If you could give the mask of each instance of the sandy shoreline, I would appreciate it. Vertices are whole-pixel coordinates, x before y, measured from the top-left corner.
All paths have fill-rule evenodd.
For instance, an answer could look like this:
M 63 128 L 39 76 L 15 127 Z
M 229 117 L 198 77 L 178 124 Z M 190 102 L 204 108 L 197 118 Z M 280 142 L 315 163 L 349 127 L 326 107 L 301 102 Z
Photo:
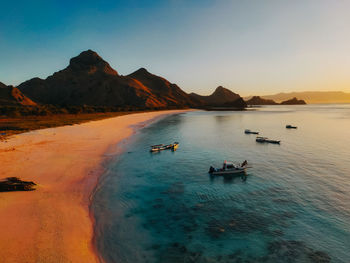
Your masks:
M 36 191 L 0 193 L 0 262 L 98 262 L 98 258 L 92 245 L 93 231 L 93 224 L 89 212 L 90 196 L 96 185 L 99 177 L 103 172 L 103 162 L 108 159 L 109 152 L 116 145 L 133 134 L 135 128 L 142 128 L 147 122 L 166 115 L 182 112 L 181 110 L 131 114 L 77 125 L 52 128 L 29 132 L 12 137 L 6 142 L 0 142 L 0 178 L 13 176 L 36 182 L 38 186 Z

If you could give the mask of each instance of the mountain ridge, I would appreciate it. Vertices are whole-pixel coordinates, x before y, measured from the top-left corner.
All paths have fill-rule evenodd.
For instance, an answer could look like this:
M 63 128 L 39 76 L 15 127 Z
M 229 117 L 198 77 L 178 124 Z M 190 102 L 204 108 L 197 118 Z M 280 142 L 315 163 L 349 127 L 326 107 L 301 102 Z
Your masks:
M 42 103 L 62 106 L 67 105 L 73 105 L 108 106 L 123 107 L 127 106 L 144 108 L 147 107 L 166 107 L 166 102 L 162 103 L 150 93 L 149 89 L 140 82 L 126 76 L 120 76 L 116 70 L 115 70 L 94 51 L 88 50 L 71 59 L 69 65 L 64 69 L 54 73 L 45 79 L 34 78 L 20 84 L 18 88 L 24 93 L 34 100 Z
M 160 76 L 150 73 L 145 68 L 141 68 L 126 76 L 121 75 L 114 69 L 101 57 L 96 52 L 89 49 L 80 53 L 78 56 L 71 58 L 67 67 L 52 74 L 45 79 L 37 78 L 33 78 L 18 85 L 18 89 L 34 101 L 43 104 L 53 105 L 61 107 L 68 106 L 98 106 L 116 107 L 122 109 L 130 107 L 137 109 L 145 109 L 180 108 L 212 106 L 225 106 L 229 105 L 233 107 L 242 108 L 246 107 L 245 103 L 239 95 L 227 89 L 220 86 L 209 96 L 202 96 L 194 93 L 188 94 L 175 84 Z M 237 99 L 237 103 L 233 102 Z

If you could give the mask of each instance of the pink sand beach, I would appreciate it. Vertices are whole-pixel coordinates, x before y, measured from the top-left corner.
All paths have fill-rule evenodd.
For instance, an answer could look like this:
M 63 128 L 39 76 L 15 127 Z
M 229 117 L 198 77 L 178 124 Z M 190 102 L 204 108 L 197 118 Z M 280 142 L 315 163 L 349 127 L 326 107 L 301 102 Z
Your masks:
M 48 262 L 98 262 L 99 260 L 93 246 L 93 218 L 90 214 L 89 207 L 91 196 L 100 176 L 103 172 L 104 163 L 108 160 L 109 153 L 114 152 L 122 147 L 122 141 L 132 135 L 134 131 L 161 117 L 171 114 L 180 113 L 184 110 L 174 110 L 143 113 L 138 113 L 76 125 L 45 129 L 25 133 L 11 137 L 5 142 L 0 142 L 0 178 L 16 176 L 23 180 L 34 181 L 38 187 L 35 191 L 21 192 L 0 192 L 0 231 L 1 235 L 0 244 L 0 262 Z

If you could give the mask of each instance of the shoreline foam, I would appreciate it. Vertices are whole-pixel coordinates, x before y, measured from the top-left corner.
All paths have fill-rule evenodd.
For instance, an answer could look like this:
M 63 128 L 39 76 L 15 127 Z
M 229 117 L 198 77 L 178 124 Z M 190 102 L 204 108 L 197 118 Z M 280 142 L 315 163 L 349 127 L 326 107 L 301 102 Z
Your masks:
M 94 217 L 90 209 L 92 198 L 104 169 L 104 165 L 108 160 L 108 153 L 114 145 L 118 151 L 121 142 L 149 123 L 167 115 L 185 112 L 182 110 L 132 114 L 71 126 L 66 126 L 33 131 L 12 137 L 8 141 L 0 144 L 0 166 L 1 177 L 17 176 L 24 180 L 32 180 L 38 184 L 37 191 L 29 192 L 0 193 L 0 230 L 2 234 L 0 241 L 1 252 L 0 253 L 0 262 L 99 262 L 101 259 L 94 246 Z

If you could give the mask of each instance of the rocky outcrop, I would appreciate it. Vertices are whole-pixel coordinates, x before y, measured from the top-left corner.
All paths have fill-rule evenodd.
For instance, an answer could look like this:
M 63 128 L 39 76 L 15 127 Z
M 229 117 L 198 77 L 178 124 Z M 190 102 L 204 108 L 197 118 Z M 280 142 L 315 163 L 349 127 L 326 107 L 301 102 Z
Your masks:
M 9 177 L 4 180 L 0 181 L 0 192 L 15 191 L 30 191 L 35 190 L 34 186 L 36 185 L 34 182 L 30 181 L 23 181 L 16 177 Z
M 247 105 L 276 105 L 279 104 L 274 101 L 269 99 L 267 99 L 261 98 L 260 96 L 253 96 L 252 98 L 246 101 Z
M 185 92 L 175 84 L 170 83 L 169 81 L 162 77 L 153 74 L 149 72 L 144 68 L 140 68 L 140 69 L 127 76 L 143 84 L 158 101 L 161 105 L 174 106 L 184 107 L 185 106 L 196 106 L 198 102 L 192 98 Z
M 7 86 L 4 84 L 0 82 L 0 105 L 3 106 L 36 106 L 36 103 L 34 102 L 23 94 L 20 90 L 15 87 L 11 86 Z
M 289 100 L 283 101 L 279 104 L 284 105 L 304 105 L 307 103 L 303 100 L 299 100 L 295 97 Z
M 216 89 L 211 95 L 207 96 L 202 96 L 195 93 L 191 93 L 190 96 L 194 99 L 198 101 L 199 103 L 205 107 L 226 107 L 241 108 L 245 108 L 247 105 L 241 97 L 240 95 L 233 92 L 232 91 L 221 86 L 220 86 L 216 88 Z
M 272 95 L 268 95 L 262 96 L 266 99 L 272 99 L 277 102 L 281 102 L 287 100 L 291 98 L 296 97 L 305 101 L 309 104 L 322 103 L 350 103 L 350 93 L 339 91 L 305 91 L 303 92 L 296 92 L 280 93 Z

